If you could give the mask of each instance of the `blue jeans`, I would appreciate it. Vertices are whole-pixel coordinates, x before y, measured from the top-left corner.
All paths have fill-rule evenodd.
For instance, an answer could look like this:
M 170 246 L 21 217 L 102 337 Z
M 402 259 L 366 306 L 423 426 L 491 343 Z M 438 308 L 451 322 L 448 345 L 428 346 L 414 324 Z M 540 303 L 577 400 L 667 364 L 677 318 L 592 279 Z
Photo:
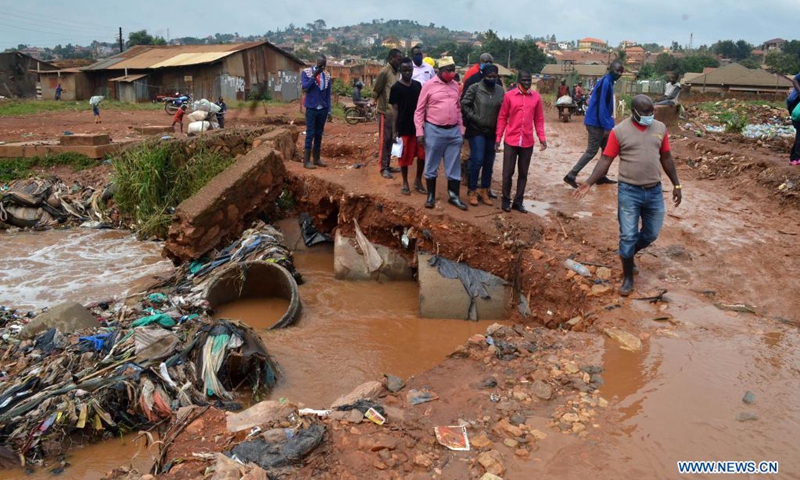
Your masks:
M 622 258 L 632 258 L 636 252 L 645 248 L 656 240 L 660 232 L 666 212 L 661 183 L 649 189 L 621 182 L 618 185 L 618 217 L 620 228 L 619 253 Z M 639 223 L 640 217 L 642 226 L 639 231 Z
M 470 156 L 468 162 L 468 190 L 473 191 L 478 188 L 478 178 L 480 173 L 481 180 L 479 188 L 490 188 L 491 184 L 494 163 L 496 155 L 495 148 L 494 135 L 478 135 L 468 139 L 470 148 Z
M 448 180 L 461 180 L 461 147 L 463 143 L 463 138 L 459 127 L 444 129 L 430 123 L 425 122 L 424 126 L 425 148 L 425 179 L 437 179 L 440 162 L 444 161 L 445 173 Z
M 328 114 L 328 108 L 316 109 L 306 108 L 306 129 L 305 150 L 312 150 L 312 143 L 314 151 L 319 151 L 321 148 L 322 137 Z

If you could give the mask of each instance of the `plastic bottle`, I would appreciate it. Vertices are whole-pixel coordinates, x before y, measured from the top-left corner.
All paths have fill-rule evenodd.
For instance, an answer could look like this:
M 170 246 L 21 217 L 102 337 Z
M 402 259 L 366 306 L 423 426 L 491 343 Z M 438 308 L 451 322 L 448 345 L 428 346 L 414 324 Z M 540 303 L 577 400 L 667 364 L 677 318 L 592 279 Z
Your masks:
M 568 269 L 575 271 L 576 273 L 585 277 L 591 277 L 590 271 L 583 265 L 571 259 L 567 259 L 564 263 L 564 266 Z

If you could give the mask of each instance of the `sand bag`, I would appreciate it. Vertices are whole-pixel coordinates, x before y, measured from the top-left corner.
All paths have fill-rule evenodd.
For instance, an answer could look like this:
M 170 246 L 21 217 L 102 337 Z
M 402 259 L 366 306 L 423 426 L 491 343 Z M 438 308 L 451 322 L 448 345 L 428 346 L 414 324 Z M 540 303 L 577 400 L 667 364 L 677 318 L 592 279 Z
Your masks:
M 573 101 L 572 97 L 568 95 L 564 95 L 564 96 L 559 97 L 556 102 L 556 105 L 570 105 L 574 102 Z
M 193 122 L 188 125 L 187 134 L 190 135 L 198 134 L 210 129 L 210 123 L 207 121 L 196 121 L 198 122 Z
M 197 122 L 201 122 L 207 119 L 208 115 L 208 112 L 201 110 L 196 110 L 191 113 L 187 115 L 187 117 L 190 121 L 190 123 Z

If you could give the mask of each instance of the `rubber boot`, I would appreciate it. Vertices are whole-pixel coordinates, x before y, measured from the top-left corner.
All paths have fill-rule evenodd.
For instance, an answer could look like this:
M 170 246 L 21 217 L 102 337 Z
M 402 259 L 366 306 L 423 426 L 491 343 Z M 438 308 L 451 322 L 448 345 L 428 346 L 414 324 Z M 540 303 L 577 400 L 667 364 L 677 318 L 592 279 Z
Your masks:
M 623 281 L 618 293 L 622 296 L 628 296 L 634 289 L 634 273 L 633 275 L 634 262 L 633 258 L 628 258 L 620 257 L 621 259 L 623 270 Z
M 327 167 L 327 163 L 326 165 L 320 158 L 321 154 L 321 150 L 314 150 L 313 153 L 313 164 L 316 166 L 323 167 Z
M 489 206 L 493 206 L 493 203 L 490 197 L 488 191 L 490 190 L 483 188 L 485 189 L 478 189 L 478 195 L 483 204 Z
M 435 198 L 436 182 L 436 178 L 426 178 L 427 193 L 427 197 L 426 202 L 424 206 L 427 208 L 431 209 L 435 207 Z
M 478 206 L 479 202 L 477 196 L 476 191 L 468 191 L 467 193 L 468 201 L 471 206 Z
M 304 167 L 307 169 L 313 169 L 317 168 L 311 163 L 311 150 L 307 149 L 305 150 L 304 151 Z
M 467 205 L 462 202 L 459 196 L 460 180 L 452 180 L 448 179 L 448 197 L 449 195 L 448 203 L 453 205 L 462 210 L 466 210 L 468 209 Z

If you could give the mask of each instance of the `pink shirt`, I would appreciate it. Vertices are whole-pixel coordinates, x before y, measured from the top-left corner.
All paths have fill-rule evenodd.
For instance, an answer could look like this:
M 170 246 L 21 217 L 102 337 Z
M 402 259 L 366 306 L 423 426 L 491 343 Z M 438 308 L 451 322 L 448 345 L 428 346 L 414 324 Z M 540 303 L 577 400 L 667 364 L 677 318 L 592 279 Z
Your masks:
M 424 123 L 426 122 L 441 126 L 457 125 L 462 129 L 462 118 L 460 102 L 460 91 L 458 83 L 454 81 L 448 83 L 441 80 L 437 75 L 423 85 L 414 116 L 414 120 L 417 136 L 424 136 Z
M 534 146 L 533 126 L 541 143 L 546 142 L 544 127 L 543 105 L 540 96 L 537 92 L 531 91 L 524 93 L 518 88 L 514 88 L 513 90 L 506 92 L 499 114 L 497 125 L 496 142 L 500 143 L 505 132 L 505 143 L 512 146 L 526 148 Z

